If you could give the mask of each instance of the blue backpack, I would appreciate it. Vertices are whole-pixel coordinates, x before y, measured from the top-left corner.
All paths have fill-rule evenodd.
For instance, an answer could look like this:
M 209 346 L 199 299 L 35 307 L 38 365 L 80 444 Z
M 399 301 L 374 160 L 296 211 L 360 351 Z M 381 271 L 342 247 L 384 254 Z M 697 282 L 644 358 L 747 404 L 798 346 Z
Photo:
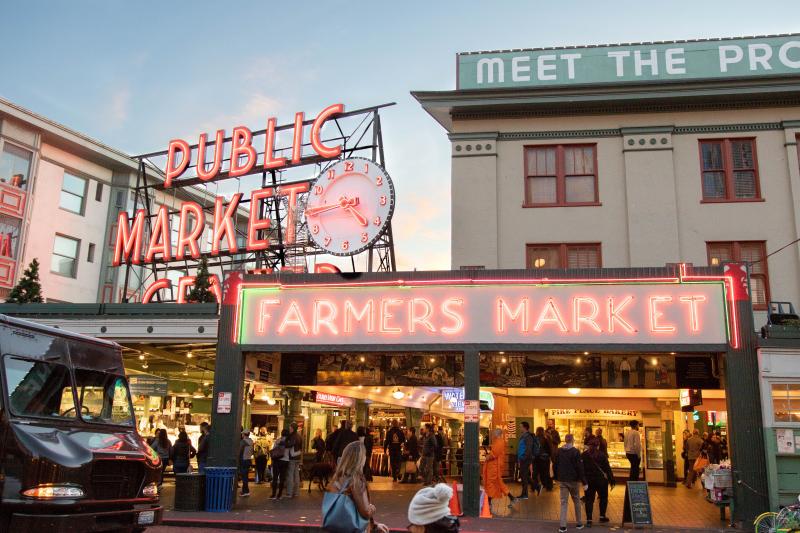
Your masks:
M 362 533 L 366 530 L 370 520 L 362 517 L 358 512 L 354 502 L 350 495 L 345 493 L 349 484 L 348 480 L 336 493 L 330 492 L 325 492 L 322 505 L 323 523 L 323 529 L 330 533 Z

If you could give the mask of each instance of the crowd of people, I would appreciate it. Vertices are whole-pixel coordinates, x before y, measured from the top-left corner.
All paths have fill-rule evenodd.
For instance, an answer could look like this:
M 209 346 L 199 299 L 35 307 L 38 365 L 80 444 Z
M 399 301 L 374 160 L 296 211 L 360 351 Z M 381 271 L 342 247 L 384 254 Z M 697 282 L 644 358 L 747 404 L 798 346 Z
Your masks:
M 684 460 L 684 485 L 691 489 L 707 464 L 718 464 L 728 458 L 728 447 L 726 438 L 718 430 L 711 433 L 705 432 L 701 435 L 699 430 L 695 429 L 691 433 L 685 429 L 683 433 L 683 446 L 681 455 Z

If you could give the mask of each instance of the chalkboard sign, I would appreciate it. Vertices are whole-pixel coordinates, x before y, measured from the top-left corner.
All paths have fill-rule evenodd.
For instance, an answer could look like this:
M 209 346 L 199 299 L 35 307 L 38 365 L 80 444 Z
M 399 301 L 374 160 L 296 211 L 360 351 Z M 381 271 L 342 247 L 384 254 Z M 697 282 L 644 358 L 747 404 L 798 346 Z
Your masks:
M 646 481 L 627 481 L 626 486 L 623 520 L 623 523 L 631 523 L 635 526 L 640 525 L 653 525 L 652 510 L 649 495 L 648 485 Z

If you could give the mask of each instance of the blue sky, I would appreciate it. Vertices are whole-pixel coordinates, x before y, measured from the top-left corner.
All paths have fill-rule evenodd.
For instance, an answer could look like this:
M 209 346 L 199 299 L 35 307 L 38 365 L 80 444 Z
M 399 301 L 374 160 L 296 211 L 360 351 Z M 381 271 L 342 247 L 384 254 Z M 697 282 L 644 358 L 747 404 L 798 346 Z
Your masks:
M 450 172 L 449 145 L 444 131 L 412 100 L 410 90 L 447 90 L 455 87 L 455 52 L 464 51 L 800 32 L 800 3 L 796 1 L 642 1 L 479 2 L 475 1 L 329 2 L 79 1 L 5 0 L 0 7 L 0 95 L 8 99 L 131 154 L 164 149 L 169 139 L 244 124 L 260 130 L 267 116 L 277 116 L 282 123 L 291 121 L 296 110 L 314 114 L 330 103 L 343 102 L 348 110 L 396 100 L 398 105 L 383 112 L 387 167 L 397 187 L 398 203 L 393 225 L 400 268 L 449 269 Z

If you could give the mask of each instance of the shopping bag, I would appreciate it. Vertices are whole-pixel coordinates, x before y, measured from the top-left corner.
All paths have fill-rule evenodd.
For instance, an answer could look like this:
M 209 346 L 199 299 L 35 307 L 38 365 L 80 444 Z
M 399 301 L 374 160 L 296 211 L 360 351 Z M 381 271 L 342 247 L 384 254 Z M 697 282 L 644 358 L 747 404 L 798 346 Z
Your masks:
M 323 525 L 323 529 L 330 533 L 360 533 L 365 531 L 369 523 L 368 519 L 361 517 L 356 508 L 355 504 L 350 495 L 346 493 L 348 484 L 346 482 L 343 487 L 337 492 L 326 492 L 324 496 L 322 505 Z
M 709 461 L 706 457 L 700 456 L 695 461 L 693 466 L 693 470 L 698 473 L 702 473 L 705 467 L 709 465 Z
M 405 473 L 408 474 L 416 474 L 417 472 L 417 466 L 416 462 L 410 460 L 405 462 Z

